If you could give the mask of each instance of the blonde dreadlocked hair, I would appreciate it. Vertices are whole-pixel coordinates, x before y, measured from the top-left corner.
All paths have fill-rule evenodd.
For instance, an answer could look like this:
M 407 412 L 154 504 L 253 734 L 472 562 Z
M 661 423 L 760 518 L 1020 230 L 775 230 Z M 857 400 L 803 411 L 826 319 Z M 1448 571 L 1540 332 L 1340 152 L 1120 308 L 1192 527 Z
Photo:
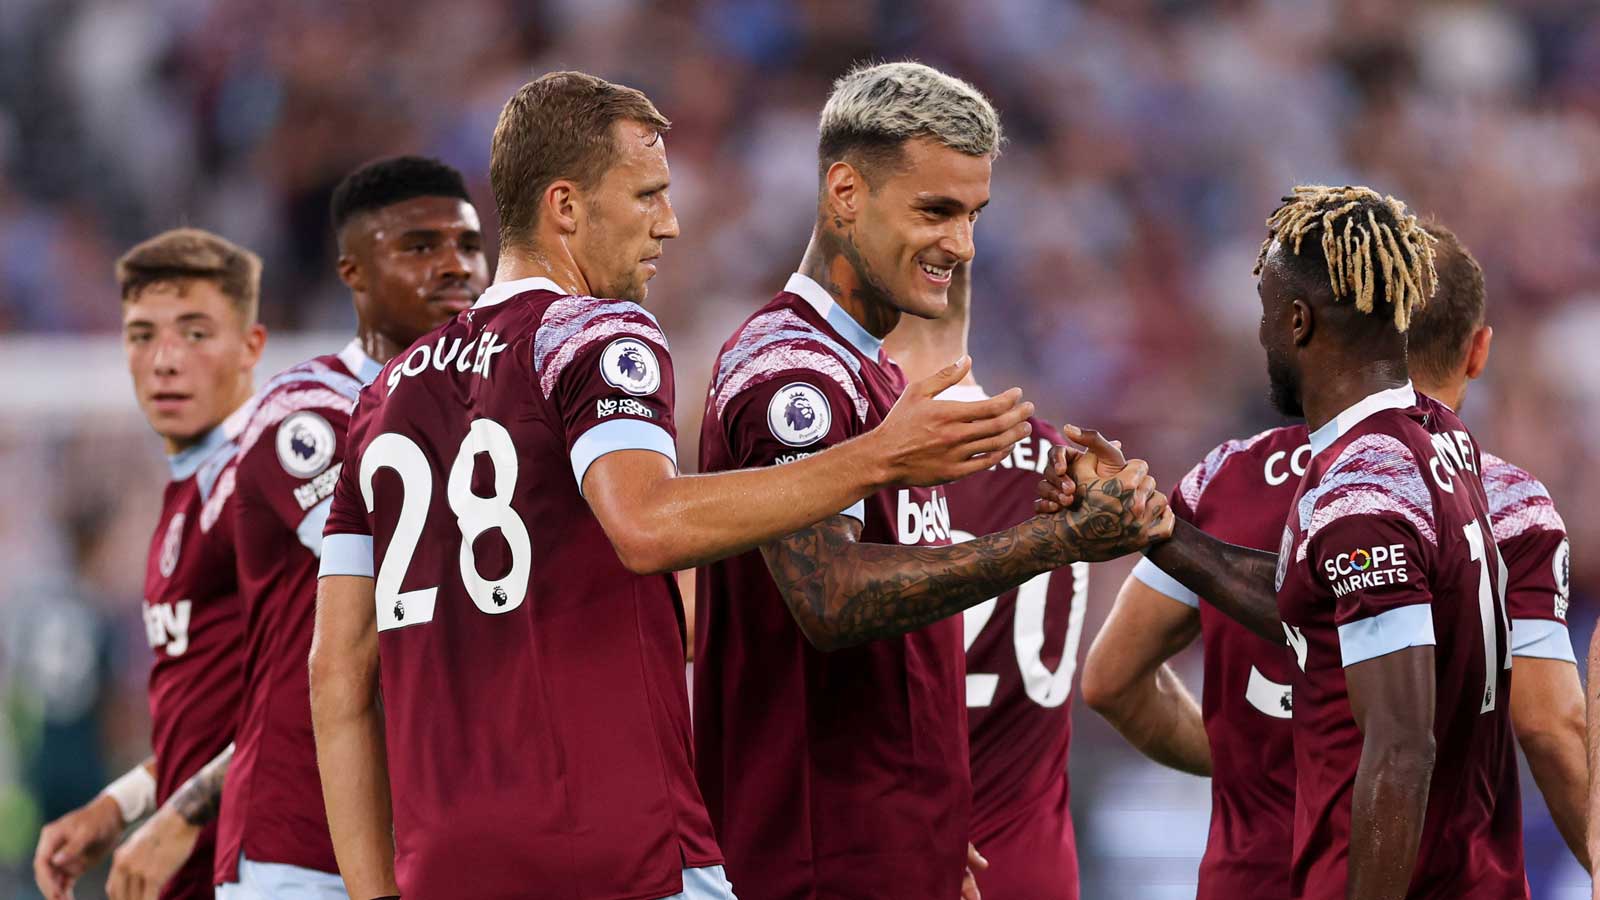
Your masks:
M 1396 330 L 1405 333 L 1412 319 L 1432 295 L 1437 281 L 1434 265 L 1433 238 L 1399 200 L 1362 186 L 1336 187 L 1313 185 L 1296 187 L 1267 220 L 1269 235 L 1262 245 L 1254 272 L 1259 275 L 1272 243 L 1276 240 L 1299 257 L 1302 240 L 1320 229 L 1320 247 L 1326 262 L 1327 274 L 1335 301 L 1353 298 L 1358 311 L 1372 314 L 1380 283 L 1383 300 L 1393 306 Z

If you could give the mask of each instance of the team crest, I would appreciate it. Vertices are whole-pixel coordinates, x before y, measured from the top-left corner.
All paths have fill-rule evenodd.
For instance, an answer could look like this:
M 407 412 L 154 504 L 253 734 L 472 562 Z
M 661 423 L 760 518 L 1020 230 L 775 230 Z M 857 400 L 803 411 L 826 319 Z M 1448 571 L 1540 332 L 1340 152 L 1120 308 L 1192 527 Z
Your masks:
M 1554 599 L 1554 614 L 1564 621 L 1567 615 L 1570 593 L 1570 543 L 1564 538 L 1552 558 L 1552 566 L 1556 591 Z
M 319 414 L 309 411 L 300 411 L 289 416 L 280 425 L 277 432 L 276 449 L 282 467 L 291 475 L 300 479 L 310 478 L 322 472 L 333 459 L 336 447 L 336 438 L 331 425 Z
M 1284 530 L 1279 549 L 1275 579 L 1275 591 L 1281 591 L 1286 575 L 1293 548 L 1294 537 L 1292 528 L 1286 525 Z
M 798 447 L 811 445 L 826 435 L 831 427 L 831 409 L 825 396 L 810 384 L 799 382 L 787 385 L 775 394 L 770 403 L 768 413 L 769 427 L 773 435 L 787 445 Z
M 661 385 L 661 376 L 659 364 L 653 351 L 647 344 L 637 338 L 625 337 L 614 341 L 606 347 L 601 356 L 601 372 L 607 383 L 632 395 L 645 395 L 654 393 Z
M 158 564 L 161 575 L 165 578 L 171 576 L 175 570 L 179 558 L 183 528 L 186 520 L 186 515 L 180 512 L 174 515 L 170 521 L 163 539 Z

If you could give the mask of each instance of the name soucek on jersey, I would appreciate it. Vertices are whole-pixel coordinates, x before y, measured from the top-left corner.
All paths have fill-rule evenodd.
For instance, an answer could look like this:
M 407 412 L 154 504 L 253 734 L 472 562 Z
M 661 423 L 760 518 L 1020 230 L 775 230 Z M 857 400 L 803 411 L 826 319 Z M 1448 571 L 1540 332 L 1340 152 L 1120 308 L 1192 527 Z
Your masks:
M 243 415 L 237 412 L 190 447 L 168 459 L 172 477 L 165 489 L 161 514 L 149 547 L 144 588 L 143 621 L 154 656 L 148 687 L 158 804 L 163 802 L 233 740 L 240 697 L 244 618 L 235 574 L 233 524 L 228 493 L 218 490 L 218 482 L 233 455 Z M 168 900 L 210 897 L 217 832 L 214 822 L 202 829 L 192 854 L 160 894 Z
M 1409 898 L 1526 899 L 1517 769 L 1508 709 L 1511 661 L 1509 620 L 1505 605 L 1506 569 L 1496 544 L 1480 474 L 1482 457 L 1475 441 L 1453 412 L 1407 385 L 1369 396 L 1311 434 L 1312 455 L 1280 544 L 1278 605 L 1285 633 L 1295 658 L 1293 727 L 1297 783 L 1291 889 L 1293 897 L 1328 900 L 1345 897 L 1352 817 L 1352 795 L 1363 744 L 1349 701 L 1344 669 L 1417 645 L 1434 647 L 1436 698 L 1433 730 L 1437 751 Z
M 342 463 L 351 408 L 362 384 L 375 376 L 379 367 L 354 339 L 341 352 L 311 359 L 274 376 L 253 399 L 235 459 L 218 489 L 232 491 L 241 596 L 247 616 L 244 697 L 233 757 L 224 787 L 216 865 L 217 883 L 237 882 L 240 855 L 253 862 L 283 864 L 327 872 L 337 871 L 322 798 L 310 714 L 307 660 L 313 632 L 317 570 L 323 530 Z
M 961 621 L 957 615 L 908 634 L 825 653 L 812 646 L 793 619 L 758 550 L 702 568 L 698 574 L 695 692 L 696 768 L 727 859 L 728 874 L 742 900 L 958 896 L 970 832 L 971 781 L 968 768 Z M 840 308 L 819 284 L 797 273 L 777 296 L 742 324 L 719 354 L 702 424 L 700 467 L 708 472 L 783 464 L 877 427 L 906 386 L 904 375 L 882 352 L 881 343 Z M 942 488 L 884 490 L 842 512 L 862 523 L 861 542 L 940 546 L 950 540 L 950 509 Z
M 991 864 L 977 879 L 987 900 L 1077 900 L 1078 866 L 1069 799 L 1068 757 L 1071 734 L 1071 698 L 1086 610 L 1089 565 L 1075 562 L 1070 568 L 1039 574 L 1017 588 L 967 610 L 964 616 L 968 731 L 973 789 L 972 841 Z M 1056 429 L 1039 419 L 1030 419 L 1033 431 L 994 467 L 946 485 L 954 542 L 1008 529 L 1032 516 L 1036 490 L 1052 447 L 1064 442 Z M 981 400 L 987 395 L 977 386 L 958 386 L 943 393 L 945 400 Z
M 1223 900 L 1252 891 L 1263 897 L 1288 897 L 1294 808 L 1294 764 L 1290 718 L 1292 692 L 1288 685 L 1293 657 L 1218 612 L 1150 563 L 1142 560 L 1133 575 L 1168 597 L 1199 608 L 1204 652 L 1204 715 L 1213 759 L 1211 832 L 1200 868 L 1198 900 Z M 1493 533 L 1509 574 L 1505 600 L 1512 626 L 1512 656 L 1576 661 L 1567 628 L 1569 546 L 1563 522 L 1545 486 L 1528 472 L 1485 451 L 1481 465 Z M 1217 446 L 1181 482 L 1171 501 L 1176 514 L 1220 539 L 1257 549 L 1272 551 L 1311 454 L 1306 427 L 1297 424 Z
M 681 871 L 722 862 L 693 775 L 681 604 L 671 575 L 639 576 L 626 569 L 579 491 L 589 465 L 608 452 L 642 448 L 674 459 L 673 374 L 664 336 L 652 316 L 635 303 L 566 295 L 546 278 L 494 284 L 474 305 L 391 361 L 358 400 L 324 543 L 322 574 L 375 575 L 376 614 L 399 885 L 404 896 L 498 898 L 541 896 L 628 900 L 669 896 L 682 890 Z

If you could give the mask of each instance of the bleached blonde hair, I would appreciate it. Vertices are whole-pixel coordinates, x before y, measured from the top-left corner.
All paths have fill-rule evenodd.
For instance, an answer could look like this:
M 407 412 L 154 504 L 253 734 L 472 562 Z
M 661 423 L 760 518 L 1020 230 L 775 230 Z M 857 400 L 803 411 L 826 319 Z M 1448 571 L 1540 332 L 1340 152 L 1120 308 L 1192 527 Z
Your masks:
M 998 113 L 988 99 L 970 83 L 915 61 L 857 65 L 837 80 L 823 110 L 819 126 L 819 155 L 820 171 L 852 154 L 869 166 L 897 161 L 905 140 L 926 136 L 956 151 L 973 156 L 997 156 L 1004 141 Z

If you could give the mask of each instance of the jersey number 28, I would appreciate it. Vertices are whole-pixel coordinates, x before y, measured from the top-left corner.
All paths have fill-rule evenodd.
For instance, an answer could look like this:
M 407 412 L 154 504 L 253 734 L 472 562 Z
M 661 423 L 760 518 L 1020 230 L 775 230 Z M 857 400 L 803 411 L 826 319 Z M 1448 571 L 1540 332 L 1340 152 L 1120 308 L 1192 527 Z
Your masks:
M 517 609 L 524 601 L 532 570 L 532 547 L 527 527 L 510 505 L 518 474 L 518 458 L 509 432 L 496 421 L 475 419 L 458 450 L 447 479 L 447 499 L 460 533 L 458 559 L 463 586 L 478 609 L 489 614 L 503 614 Z M 433 617 L 438 586 L 400 590 L 426 523 L 435 481 L 423 451 L 411 438 L 389 431 L 374 438 L 363 454 L 359 475 L 362 494 L 369 513 L 374 509 L 373 477 L 381 469 L 392 469 L 401 479 L 402 499 L 399 517 L 375 581 L 378 631 L 429 622 Z M 485 579 L 478 570 L 473 541 L 488 531 L 499 530 L 510 549 L 510 571 L 498 579 Z M 481 497 L 471 487 L 476 455 L 487 453 L 493 470 L 493 494 Z

